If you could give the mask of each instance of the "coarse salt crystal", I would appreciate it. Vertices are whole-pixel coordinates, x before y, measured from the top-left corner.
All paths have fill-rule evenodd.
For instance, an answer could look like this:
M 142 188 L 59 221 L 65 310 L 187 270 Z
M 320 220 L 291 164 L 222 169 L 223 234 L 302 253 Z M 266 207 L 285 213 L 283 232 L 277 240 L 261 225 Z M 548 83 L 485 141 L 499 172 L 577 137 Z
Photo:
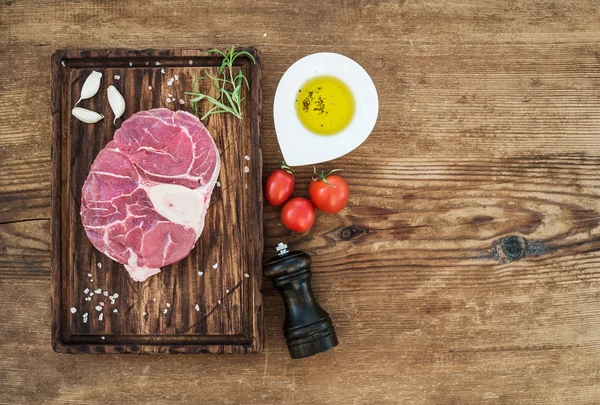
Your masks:
M 178 81 L 179 79 L 178 75 L 174 75 L 174 79 Z
M 170 98 L 166 98 L 166 102 L 169 103 L 171 103 L 172 100 Z
M 220 300 L 217 301 L 219 305 L 223 302 Z
M 87 312 L 83 314 L 83 323 L 87 323 L 88 318 L 88 314 Z
M 152 91 L 152 86 L 148 86 L 150 91 L 151 89 Z
M 204 274 L 202 271 L 198 271 L 198 275 L 201 276 Z
M 102 321 L 103 319 L 103 313 L 100 314 L 98 319 L 100 320 L 98 321 Z
M 172 305 L 170 303 L 166 303 L 166 307 L 168 308 Z
M 103 294 L 104 296 L 108 297 L 108 291 L 104 291 Z
M 218 263 L 214 263 L 216 264 L 212 265 L 212 268 L 215 269 L 218 267 Z
M 227 288 L 226 293 L 229 294 L 230 290 L 228 289 Z
M 249 167 L 248 166 L 244 166 L 244 172 L 247 173 L 250 171 Z
M 165 308 L 163 312 L 165 315 L 167 312 L 167 308 Z
M 173 83 L 169 81 L 168 83 L 167 81 L 167 84 L 168 86 L 172 86 Z
M 94 292 L 90 292 L 89 295 L 90 297 L 94 295 Z
M 99 288 L 94 291 L 96 294 L 100 294 L 102 293 L 102 289 L 100 288 Z
M 133 64 L 132 62 L 129 62 L 129 63 L 130 68 Z
M 118 313 L 118 309 L 115 308 L 113 311 L 113 313 Z
M 105 336 L 101 336 L 101 339 L 104 340 L 105 340 Z
M 245 158 L 245 160 L 250 161 L 250 157 L 247 155 L 243 158 Z
M 96 311 L 102 311 L 102 307 L 98 305 L 98 306 L 95 307 Z
M 247 278 L 249 278 L 250 277 L 248 273 L 244 273 L 244 277 Z
M 182 105 L 186 103 L 185 102 L 183 99 L 179 99 L 179 103 Z
M 267 37 L 267 35 L 269 34 L 265 33 L 264 32 L 263 37 Z
M 200 308 L 198 304 L 195 305 L 195 310 L 198 311 L 200 311 Z
M 148 313 L 144 311 L 142 314 L 144 315 L 142 316 L 146 316 L 147 314 Z
M 165 70 L 163 67 L 161 70 L 162 75 L 163 74 L 165 74 Z
M 119 297 L 119 294 L 115 292 L 113 295 L 113 296 L 115 299 Z
M 87 288 L 83 291 L 85 295 L 86 294 L 89 293 L 90 289 L 89 291 L 89 288 Z
M 100 302 L 99 305 L 103 307 L 105 305 L 104 302 Z
M 88 278 L 91 278 L 92 276 L 92 274 L 90 273 L 88 273 Z
M 99 262 L 98 261 L 97 266 L 99 269 L 102 268 L 102 264 Z
M 160 66 L 162 64 L 158 61 L 156 61 L 155 64 L 156 66 Z
M 221 185 L 221 184 L 218 180 L 216 183 L 217 187 L 220 187 Z
M 248 187 L 248 185 L 246 184 L 244 184 L 244 188 L 247 189 Z
M 85 301 L 91 301 L 91 297 L 87 297 L 86 296 Z
M 116 80 L 120 80 L 120 75 L 114 75 L 114 79 Z
M 194 61 L 190 60 L 188 61 L 189 65 L 192 65 L 194 63 L 192 62 Z
M 64 60 L 60 60 L 62 61 L 60 62 L 63 67 L 67 66 L 66 65 Z
M 168 96 L 168 97 L 173 98 L 173 95 L 169 93 Z
M 90 279 L 90 282 L 93 283 L 93 279 Z
M 153 298 L 153 301 L 156 302 L 156 298 Z
M 75 307 L 71 307 L 70 310 L 71 313 L 73 314 L 77 312 L 77 309 Z

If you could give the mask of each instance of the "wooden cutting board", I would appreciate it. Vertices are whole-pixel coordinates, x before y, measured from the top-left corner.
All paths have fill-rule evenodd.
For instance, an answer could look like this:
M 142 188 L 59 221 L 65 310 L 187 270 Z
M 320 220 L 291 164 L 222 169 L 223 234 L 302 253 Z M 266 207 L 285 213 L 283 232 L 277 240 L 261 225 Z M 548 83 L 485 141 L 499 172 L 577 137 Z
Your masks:
M 57 51 L 52 58 L 53 173 L 52 190 L 52 275 L 53 347 L 56 352 L 79 353 L 201 353 L 251 353 L 260 351 L 262 346 L 261 268 L 262 264 L 262 198 L 261 187 L 262 165 L 260 124 L 261 96 L 260 58 L 257 50 L 250 48 L 257 61 L 255 66 L 248 57 L 236 59 L 236 71 L 242 68 L 252 90 L 246 92 L 241 121 L 229 114 L 210 116 L 204 123 L 214 139 L 221 154 L 221 168 L 218 185 L 214 190 L 203 233 L 188 257 L 162 269 L 161 273 L 143 282 L 132 281 L 122 265 L 113 261 L 95 249 L 87 238 L 80 219 L 81 190 L 92 163 L 99 152 L 113 137 L 115 131 L 123 121 L 137 111 L 161 107 L 191 111 L 185 91 L 191 90 L 193 79 L 207 72 L 215 77 L 222 58 L 205 55 L 202 50 L 105 50 Z M 71 116 L 71 110 L 78 99 L 83 82 L 94 69 L 103 74 L 100 90 L 97 95 L 78 104 L 105 115 L 105 119 L 95 124 L 84 124 Z M 124 116 L 113 125 L 113 115 L 107 100 L 106 89 L 112 83 L 123 95 L 127 104 Z M 203 92 L 212 92 L 209 81 L 201 81 Z

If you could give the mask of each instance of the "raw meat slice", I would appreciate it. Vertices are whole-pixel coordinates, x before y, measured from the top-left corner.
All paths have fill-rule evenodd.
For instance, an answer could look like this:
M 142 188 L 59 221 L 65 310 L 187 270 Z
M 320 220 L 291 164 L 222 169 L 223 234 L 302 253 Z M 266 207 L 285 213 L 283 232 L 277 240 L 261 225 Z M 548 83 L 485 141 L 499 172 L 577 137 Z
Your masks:
M 114 137 L 97 156 L 82 189 L 81 217 L 87 236 L 97 249 L 112 259 L 123 264 L 134 280 L 143 281 L 149 277 L 160 272 L 160 267 L 173 263 L 187 256 L 201 234 L 204 226 L 204 220 L 220 168 L 219 152 L 212 138 L 197 116 L 181 111 L 174 112 L 165 108 L 138 112 L 125 121 L 116 132 Z

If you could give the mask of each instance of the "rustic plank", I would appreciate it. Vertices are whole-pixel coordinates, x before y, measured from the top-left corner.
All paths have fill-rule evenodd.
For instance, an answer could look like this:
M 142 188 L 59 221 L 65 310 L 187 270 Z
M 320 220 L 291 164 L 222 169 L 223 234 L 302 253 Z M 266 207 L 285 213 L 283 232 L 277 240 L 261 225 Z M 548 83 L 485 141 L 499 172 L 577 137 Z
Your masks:
M 197 388 L 203 391 L 203 399 L 212 403 L 238 402 L 242 400 L 251 404 L 291 403 L 301 397 L 303 401 L 325 403 L 392 403 L 402 399 L 408 402 L 440 403 L 462 402 L 466 398 L 475 403 L 550 403 L 554 402 L 591 403 L 596 395 L 595 363 L 599 344 L 595 326 L 600 320 L 598 308 L 598 283 L 581 277 L 586 273 L 597 273 L 598 252 L 580 254 L 576 264 L 567 264 L 562 256 L 547 256 L 544 260 L 549 267 L 563 268 L 565 274 L 560 277 L 527 261 L 506 264 L 482 263 L 480 287 L 462 275 L 462 260 L 458 258 L 439 263 L 439 259 L 430 259 L 431 266 L 408 268 L 392 264 L 383 256 L 373 256 L 370 271 L 352 268 L 343 258 L 336 261 L 339 267 L 327 263 L 315 264 L 315 293 L 334 318 L 342 344 L 332 351 L 304 361 L 290 361 L 281 335 L 282 309 L 279 295 L 269 286 L 265 287 L 266 351 L 259 357 L 220 358 L 199 356 L 176 356 L 158 363 L 145 358 L 75 357 L 56 356 L 49 350 L 48 301 L 43 293 L 49 286 L 48 271 L 42 277 L 19 279 L 1 279 L 3 290 L 0 298 L 0 342 L 3 352 L 3 367 L 0 371 L 3 385 L 12 389 L 0 391 L 0 402 L 9 403 L 17 392 L 25 402 L 78 403 L 112 402 L 120 385 L 112 376 L 126 359 L 131 403 L 194 402 Z M 43 220 L 33 227 L 26 222 L 0 226 L 3 234 L 21 234 L 25 242 L 7 237 L 11 250 L 37 245 L 36 236 Z M 560 391 L 566 384 L 579 387 L 576 393 Z M 165 386 L 178 380 L 177 389 L 165 393 Z M 71 385 L 68 390 L 55 386 L 62 381 Z M 567 271 L 571 266 L 579 266 L 581 271 Z M 354 243 L 351 239 L 338 242 L 347 245 Z
M 7 223 L 0 225 L 0 280 L 48 279 L 50 264 L 50 225 L 49 220 L 30 220 Z
M 140 110 L 161 107 L 177 110 L 186 108 L 184 90 L 191 88 L 192 81 L 205 70 L 218 77 L 219 58 L 203 55 L 202 50 L 170 51 L 85 50 L 81 51 L 57 51 L 52 58 L 53 87 L 54 163 L 52 220 L 53 258 L 52 272 L 53 290 L 53 346 L 58 352 L 80 353 L 84 352 L 107 353 L 143 352 L 154 353 L 242 353 L 259 351 L 261 347 L 262 321 L 260 298 L 262 231 L 260 128 L 260 69 L 246 57 L 236 61 L 239 70 L 243 68 L 253 90 L 242 95 L 249 100 L 244 105 L 245 122 L 224 114 L 206 120 L 207 128 L 214 138 L 221 155 L 220 186 L 214 191 L 202 234 L 196 246 L 185 259 L 163 268 L 161 273 L 142 283 L 132 282 L 122 266 L 97 251 L 88 241 L 80 218 L 81 190 L 92 163 L 100 151 L 112 138 L 116 126 L 108 118 L 94 125 L 85 124 L 72 117 L 71 110 L 79 99 L 80 86 L 93 69 L 101 72 L 104 78 L 98 95 L 79 104 L 94 111 L 107 111 L 106 88 L 113 83 L 127 101 L 125 119 Z M 200 91 L 207 93 L 212 88 L 209 82 L 200 82 Z M 176 76 L 177 80 L 170 85 L 166 82 Z M 255 54 L 260 64 L 260 56 L 252 49 L 247 49 Z M 118 299 L 110 300 L 114 293 L 118 293 Z
M 338 50 L 358 60 L 371 74 L 379 91 L 382 117 L 364 147 L 353 152 L 350 156 L 355 161 L 405 159 L 418 156 L 424 159 L 443 159 L 456 155 L 475 158 L 504 157 L 568 154 L 600 154 L 595 135 L 600 129 L 600 100 L 597 94 L 597 51 L 594 44 L 579 43 L 575 44 L 455 45 L 401 45 L 391 51 L 379 48 L 375 59 L 372 50 L 342 44 Z M 0 149 L 0 221 L 49 217 L 49 141 L 47 111 L 23 109 L 12 112 L 4 122 L 8 125 L 6 149 Z M 273 95 L 278 80 L 291 61 L 317 49 L 280 45 L 263 47 L 264 73 L 264 92 Z M 39 79 L 49 74 L 43 67 L 52 50 L 44 49 L 24 62 L 26 67 L 18 73 L 33 81 L 33 87 L 41 89 L 37 95 L 41 103 L 50 103 L 49 84 Z M 263 124 L 265 161 L 276 163 L 281 156 L 275 140 L 272 119 L 266 119 Z M 14 100 L 21 97 L 21 88 L 11 81 L 0 95 L 0 105 L 12 106 Z M 264 97 L 265 111 L 272 111 L 272 97 Z M 0 68 L 12 69 L 9 59 L 0 61 Z M 391 141 L 402 145 L 401 149 L 389 147 Z M 27 124 L 22 132 L 23 122 L 32 122 L 34 130 Z
M 372 47 L 387 47 L 391 44 L 408 43 L 409 39 L 426 43 L 523 43 L 567 43 L 574 39 L 582 42 L 597 41 L 597 29 L 594 24 L 600 16 L 595 0 L 561 2 L 551 1 L 527 1 L 517 4 L 509 0 L 490 1 L 440 2 L 381 0 L 342 0 L 330 2 L 288 4 L 283 1 L 263 0 L 256 2 L 229 0 L 220 0 L 217 12 L 210 3 L 191 3 L 184 0 L 170 0 L 167 8 L 156 5 L 141 7 L 145 3 L 139 2 L 126 5 L 107 3 L 83 4 L 66 1 L 33 3 L 15 0 L 6 0 L 2 20 L 8 26 L 10 38 L 22 43 L 42 46 L 60 41 L 71 47 L 85 47 L 94 40 L 101 40 L 107 47 L 161 47 L 174 41 L 163 34 L 177 35 L 177 46 L 193 48 L 199 44 L 258 43 L 301 46 L 331 44 L 348 44 Z M 53 16 L 43 22 L 44 31 L 40 30 L 41 19 L 46 16 Z M 130 34 L 126 35 L 105 35 L 109 32 Z

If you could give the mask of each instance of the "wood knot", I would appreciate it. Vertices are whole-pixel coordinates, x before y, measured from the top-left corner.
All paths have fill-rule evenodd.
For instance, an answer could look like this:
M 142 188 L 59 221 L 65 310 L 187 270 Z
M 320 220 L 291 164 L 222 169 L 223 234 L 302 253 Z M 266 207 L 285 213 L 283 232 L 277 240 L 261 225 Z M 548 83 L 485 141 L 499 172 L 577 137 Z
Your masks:
M 342 228 L 340 232 L 341 239 L 348 240 L 356 236 L 366 232 L 366 230 L 356 225 L 350 225 L 352 226 Z
M 529 240 L 519 235 L 510 235 L 497 240 L 492 244 L 490 257 L 495 260 L 505 263 L 509 263 L 526 257 L 534 257 L 549 252 L 548 247 L 542 243 Z
M 510 260 L 516 260 L 522 257 L 524 253 L 526 243 L 525 239 L 519 237 L 515 235 L 511 235 L 500 240 L 500 245 L 502 249 L 505 256 Z

